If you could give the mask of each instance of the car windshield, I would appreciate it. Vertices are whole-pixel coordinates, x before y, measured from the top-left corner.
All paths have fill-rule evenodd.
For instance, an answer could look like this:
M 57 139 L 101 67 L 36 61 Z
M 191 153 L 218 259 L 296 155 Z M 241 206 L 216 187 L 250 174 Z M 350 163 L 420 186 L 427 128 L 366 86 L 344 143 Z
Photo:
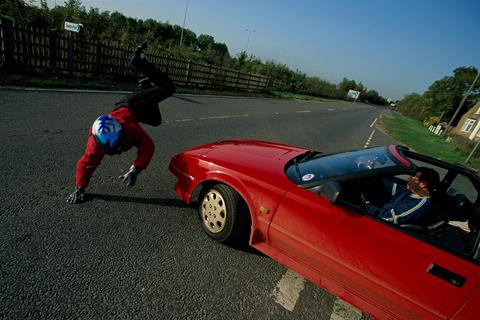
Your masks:
M 295 183 L 299 185 L 312 183 L 334 177 L 352 174 L 373 169 L 392 167 L 397 165 L 388 155 L 385 147 L 378 147 L 369 149 L 326 155 L 319 153 L 311 152 L 301 155 L 289 162 L 286 168 L 286 175 Z

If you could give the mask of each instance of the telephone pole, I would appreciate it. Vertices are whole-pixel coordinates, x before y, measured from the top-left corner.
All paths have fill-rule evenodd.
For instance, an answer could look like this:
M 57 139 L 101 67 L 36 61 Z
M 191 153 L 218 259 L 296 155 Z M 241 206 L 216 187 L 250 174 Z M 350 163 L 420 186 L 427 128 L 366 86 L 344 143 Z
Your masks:
M 471 84 L 468 90 L 464 95 L 462 100 L 460 104 L 457 108 L 454 114 L 450 120 L 445 131 L 444 131 L 442 135 L 444 136 L 450 131 L 452 123 L 460 111 L 468 96 L 470 95 L 473 88 L 473 87 L 478 79 L 480 74 L 480 70 L 477 70 L 477 73 L 475 78 Z

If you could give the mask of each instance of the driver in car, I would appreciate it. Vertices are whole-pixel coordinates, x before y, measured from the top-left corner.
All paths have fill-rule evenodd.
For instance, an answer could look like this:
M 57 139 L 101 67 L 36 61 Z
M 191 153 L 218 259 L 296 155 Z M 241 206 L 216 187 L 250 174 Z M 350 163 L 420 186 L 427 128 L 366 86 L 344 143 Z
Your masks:
M 377 217 L 396 224 L 406 224 L 425 225 L 429 221 L 432 204 L 431 194 L 438 184 L 440 180 L 438 172 L 430 168 L 424 167 L 419 167 L 415 175 L 410 177 L 406 186 L 400 185 L 386 179 L 385 183 L 386 187 L 391 191 L 392 197 L 389 202 L 382 207 L 378 207 L 372 204 L 365 197 L 364 193 L 361 194 L 364 207 L 370 215 Z

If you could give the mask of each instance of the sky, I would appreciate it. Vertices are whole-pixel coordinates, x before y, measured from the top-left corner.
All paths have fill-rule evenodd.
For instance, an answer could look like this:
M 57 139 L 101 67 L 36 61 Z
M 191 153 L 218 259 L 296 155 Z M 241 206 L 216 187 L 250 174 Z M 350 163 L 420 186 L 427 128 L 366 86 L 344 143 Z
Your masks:
M 339 83 L 344 77 L 363 83 L 367 88 L 376 90 L 385 98 L 400 99 L 413 92 L 422 93 L 435 81 L 453 74 L 454 69 L 461 66 L 473 66 L 480 69 L 480 1 L 475 0 L 317 0 L 137 0 L 82 0 L 82 4 L 88 9 L 92 7 L 111 12 L 117 11 L 127 16 L 142 19 L 149 18 L 182 26 L 187 7 L 185 27 L 198 34 L 207 34 L 227 45 L 232 56 L 248 48 L 246 52 L 264 60 L 271 59 L 312 76 L 316 76 L 333 83 Z M 48 0 L 48 5 L 63 4 L 62 0 Z

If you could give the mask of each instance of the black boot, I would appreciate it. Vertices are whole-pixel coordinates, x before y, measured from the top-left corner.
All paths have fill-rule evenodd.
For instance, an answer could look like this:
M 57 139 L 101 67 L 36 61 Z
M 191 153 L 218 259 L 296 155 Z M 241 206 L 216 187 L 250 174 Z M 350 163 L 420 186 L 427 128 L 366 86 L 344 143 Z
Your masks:
M 137 66 L 141 64 L 146 60 L 145 53 L 144 51 L 147 47 L 147 41 L 145 41 L 140 44 L 137 47 L 133 54 L 130 55 L 128 59 L 129 64 L 131 64 L 133 66 Z

